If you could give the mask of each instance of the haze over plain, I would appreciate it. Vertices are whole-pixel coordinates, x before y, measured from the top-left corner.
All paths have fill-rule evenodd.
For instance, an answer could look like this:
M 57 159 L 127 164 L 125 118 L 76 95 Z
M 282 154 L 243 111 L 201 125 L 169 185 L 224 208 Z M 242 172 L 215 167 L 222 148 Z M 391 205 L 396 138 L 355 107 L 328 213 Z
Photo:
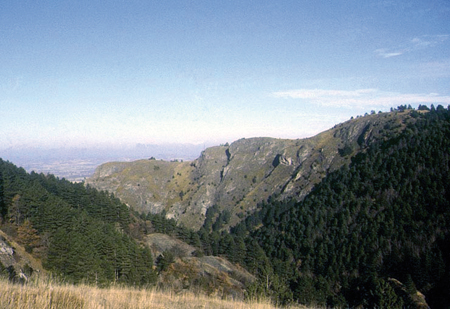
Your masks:
M 284 138 L 300 138 L 313 135 L 349 118 L 372 110 L 383 111 L 401 104 L 440 104 L 448 106 L 450 98 L 450 3 L 443 0 L 417 1 L 155 1 L 3 1 L 0 5 L 0 111 L 1 115 L 0 150 L 25 147 L 82 147 L 169 143 L 216 144 L 228 142 L 244 137 L 265 136 Z

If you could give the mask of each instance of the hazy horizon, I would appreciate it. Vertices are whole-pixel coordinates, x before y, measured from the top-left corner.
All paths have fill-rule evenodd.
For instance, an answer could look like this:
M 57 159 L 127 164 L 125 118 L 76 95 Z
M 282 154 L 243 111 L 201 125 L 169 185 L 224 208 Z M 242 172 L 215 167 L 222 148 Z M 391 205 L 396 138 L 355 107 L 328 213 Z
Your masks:
M 450 2 L 442 0 L 422 2 L 368 1 L 232 1 L 220 2 L 202 1 L 188 2 L 170 1 L 50 1 L 41 2 L 9 1 L 0 3 L 0 112 L 2 124 L 0 130 L 0 150 L 32 147 L 43 148 L 112 146 L 143 144 L 219 144 L 252 137 L 301 138 L 312 136 L 350 118 L 372 111 L 385 111 L 402 104 L 449 105 L 450 99 Z
M 23 168 L 28 172 L 34 172 L 54 175 L 72 181 L 81 181 L 88 177 L 92 176 L 96 167 L 104 163 L 114 161 L 130 161 L 154 158 L 158 160 L 178 160 L 191 161 L 199 157 L 201 153 L 207 146 L 205 145 L 181 144 L 167 144 L 163 145 L 149 144 L 137 144 L 119 147 L 115 145 L 111 146 L 83 147 L 51 147 L 47 148 L 43 147 L 14 147 L 7 149 L 0 149 L 0 159 L 9 161 L 19 167 Z

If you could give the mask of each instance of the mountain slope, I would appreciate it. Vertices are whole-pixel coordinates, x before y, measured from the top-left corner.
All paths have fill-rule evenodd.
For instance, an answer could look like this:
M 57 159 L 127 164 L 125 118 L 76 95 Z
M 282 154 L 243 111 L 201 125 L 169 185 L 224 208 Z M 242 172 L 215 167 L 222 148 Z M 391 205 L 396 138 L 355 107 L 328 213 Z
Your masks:
M 26 250 L 23 246 L 14 241 L 15 240 L 0 229 L 0 277 L 2 276 L 8 277 L 11 281 L 18 282 L 23 282 L 27 280 L 32 276 L 39 276 L 40 278 L 44 278 L 48 275 L 42 266 L 41 261 L 30 254 Z
M 36 258 L 41 260 L 45 269 L 72 282 L 87 282 L 107 285 L 114 281 L 125 284 L 143 285 L 156 281 L 156 275 L 153 269 L 153 262 L 150 250 L 139 243 L 130 235 L 136 222 L 128 208 L 118 200 L 106 194 L 90 188 L 85 188 L 83 184 L 76 184 L 48 175 L 29 173 L 22 169 L 0 159 L 0 229 Z M 9 267 L 10 261 L 6 260 L 7 266 L 2 262 L 3 267 Z M 34 267 L 29 263 L 28 267 Z
M 241 139 L 229 145 L 223 145 L 206 149 L 199 158 L 191 162 L 171 162 L 152 160 L 141 160 L 133 162 L 109 162 L 98 167 L 94 175 L 86 181 L 87 185 L 113 193 L 129 206 L 141 212 L 164 213 L 170 218 L 175 218 L 178 223 L 191 228 L 198 229 L 202 226 L 208 208 L 217 205 L 220 211 L 228 210 L 232 215 L 229 224 L 233 225 L 255 211 L 257 203 L 266 201 L 270 197 L 277 200 L 292 198 L 299 200 L 303 199 L 317 183 L 329 173 L 350 162 L 350 157 L 361 151 L 375 140 L 385 139 L 396 134 L 405 128 L 407 123 L 414 122 L 411 111 L 374 114 L 350 120 L 311 138 L 292 140 L 268 138 L 259 138 Z
M 414 307 L 427 308 L 417 289 L 424 293 L 431 308 L 447 308 L 450 303 L 448 291 L 450 271 L 450 111 L 441 107 L 426 114 L 412 113 L 415 121 L 408 124 L 403 132 L 389 139 L 369 144 L 366 150 L 352 157 L 351 164 L 329 174 L 301 202 L 293 200 L 282 202 L 272 201 L 262 206 L 260 210 L 231 230 L 233 237 L 243 235 L 255 242 L 264 250 L 259 259 L 270 261 L 258 270 L 260 274 L 281 278 L 288 290 L 276 296 L 287 299 L 294 299 L 304 304 L 313 303 L 335 307 L 352 307 L 391 308 Z
M 189 289 L 202 293 L 212 294 L 220 291 L 224 295 L 243 298 L 246 286 L 256 279 L 239 266 L 219 257 L 207 257 L 202 255 L 198 236 L 194 232 L 178 226 L 173 221 L 156 214 L 138 215 L 117 199 L 110 195 L 85 186 L 81 183 L 74 183 L 49 175 L 30 173 L 0 159 L 0 279 L 6 277 L 12 282 L 25 282 L 30 275 L 41 277 L 48 273 L 67 282 L 78 283 L 82 282 L 102 286 L 108 286 L 114 283 L 123 285 L 144 286 L 156 284 L 163 287 L 176 290 Z

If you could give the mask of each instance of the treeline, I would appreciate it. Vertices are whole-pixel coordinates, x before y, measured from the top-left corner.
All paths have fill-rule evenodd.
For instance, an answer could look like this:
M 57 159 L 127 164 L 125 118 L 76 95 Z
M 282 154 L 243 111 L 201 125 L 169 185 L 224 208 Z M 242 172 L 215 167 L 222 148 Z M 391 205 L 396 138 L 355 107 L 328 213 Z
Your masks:
M 146 247 L 139 245 L 129 234 L 134 221 L 128 207 L 112 196 L 79 183 L 74 183 L 48 175 L 33 173 L 29 174 L 24 170 L 0 159 L 0 212 L 3 230 L 15 237 L 30 252 L 41 258 L 45 267 L 68 280 L 76 283 L 81 281 L 89 283 L 106 284 L 113 282 L 135 285 L 143 285 L 154 282 L 156 277 L 153 267 L 153 262 L 150 250 Z
M 279 303 L 295 302 L 330 306 L 353 307 L 358 306 L 400 308 L 417 302 L 416 289 L 425 294 L 428 303 L 433 307 L 441 307 L 450 305 L 448 290 L 450 279 L 450 111 L 440 106 L 431 109 L 421 106 L 418 111 L 411 111 L 411 116 L 416 120 L 405 123 L 406 128 L 400 133 L 392 134 L 389 139 L 372 144 L 354 157 L 350 165 L 330 174 L 301 202 L 292 201 L 276 202 L 272 199 L 266 203 L 258 206 L 259 210 L 229 231 L 221 229 L 229 220 L 229 213 L 220 211 L 217 206 L 208 209 L 204 226 L 197 232 L 204 254 L 221 255 L 245 267 L 260 278 L 259 284 L 248 288 L 249 292 L 262 293 L 272 296 Z M 404 112 L 407 107 L 400 106 L 397 111 Z
M 397 299 L 398 294 L 392 285 L 387 284 L 390 278 L 394 278 L 425 293 L 429 302 L 433 304 L 449 304 L 447 289 L 450 285 L 449 279 L 450 177 L 449 171 L 450 137 L 450 111 L 441 109 L 418 116 L 415 125 L 409 125 L 403 133 L 387 141 L 373 145 L 365 152 L 354 157 L 351 165 L 331 174 L 315 188 L 313 192 L 300 203 L 272 203 L 253 218 L 248 218 L 264 225 L 258 229 L 250 229 L 252 238 L 256 239 L 273 265 L 273 271 L 284 279 L 292 292 L 292 297 L 305 303 L 318 302 L 322 304 L 356 306 L 362 304 L 368 306 L 391 307 L 400 306 L 410 299 Z
M 232 215 L 216 206 L 208 208 L 203 226 L 196 232 L 177 225 L 175 220 L 167 220 L 164 214 L 132 214 L 124 204 L 109 194 L 47 175 L 26 172 L 10 163 L 0 160 L 0 213 L 3 222 L 2 229 L 14 235 L 33 254 L 41 256 L 47 268 L 75 282 L 85 281 L 105 285 L 113 281 L 136 285 L 144 285 L 155 281 L 156 275 L 149 249 L 136 242 L 142 235 L 157 232 L 169 234 L 197 247 L 196 255 L 219 255 L 243 266 L 258 277 L 259 281 L 246 289 L 250 296 L 268 295 L 280 304 L 294 302 L 335 307 L 378 307 L 401 308 L 418 302 L 416 290 L 422 291 L 431 307 L 447 307 L 450 303 L 448 288 L 450 284 L 450 110 L 440 106 L 409 111 L 412 118 L 403 124 L 404 131 L 393 130 L 388 139 L 368 145 L 361 145 L 362 151 L 351 159 L 353 163 L 327 175 L 301 203 L 294 200 L 278 202 L 273 198 L 257 206 L 257 211 L 229 230 L 225 229 Z M 395 111 L 404 113 L 410 107 L 400 106 Z M 165 262 L 156 263 L 160 271 L 167 266 Z
M 355 156 L 351 165 L 329 175 L 300 203 L 268 203 L 262 211 L 247 219 L 246 229 L 263 249 L 273 269 L 265 270 L 266 274 L 274 273 L 282 279 L 291 294 L 285 296 L 306 303 L 316 303 L 333 306 L 402 307 L 412 300 L 402 292 L 416 289 L 425 293 L 430 304 L 437 306 L 448 305 L 450 301 L 447 291 L 449 285 L 450 253 L 449 231 L 450 225 L 450 112 L 441 107 L 426 113 L 413 113 L 417 122 L 408 125 L 404 132 L 386 141 L 370 145 L 369 149 Z M 403 291 L 390 284 L 390 277 L 406 284 Z
M 147 215 L 142 213 L 139 217 L 142 220 L 144 227 L 140 229 L 143 234 L 160 233 L 175 237 L 199 249 L 194 253 L 200 256 L 204 255 L 201 249 L 201 244 L 200 239 L 198 233 L 188 228 L 178 225 L 174 219 L 167 219 L 165 211 L 157 214 L 148 213 Z

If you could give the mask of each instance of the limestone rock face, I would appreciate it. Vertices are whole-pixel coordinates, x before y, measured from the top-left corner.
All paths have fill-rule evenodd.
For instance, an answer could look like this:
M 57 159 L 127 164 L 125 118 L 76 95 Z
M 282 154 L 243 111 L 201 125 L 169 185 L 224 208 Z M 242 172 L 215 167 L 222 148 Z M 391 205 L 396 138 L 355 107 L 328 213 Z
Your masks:
M 230 262 L 223 258 L 216 256 L 196 256 L 196 248 L 185 243 L 180 240 L 165 234 L 156 233 L 147 235 L 145 241 L 147 245 L 151 250 L 155 261 L 161 254 L 163 257 L 166 251 L 172 253 L 173 261 L 168 268 L 159 274 L 157 284 L 163 287 L 167 287 L 177 292 L 187 289 L 201 290 L 211 295 L 219 291 L 233 298 L 244 299 L 245 286 L 257 279 L 243 268 Z
M 0 262 L 4 265 L 2 266 L 7 267 L 15 265 L 14 252 L 13 248 L 4 241 L 6 240 L 2 238 L 4 237 L 0 237 Z
M 0 264 L 3 269 L 13 269 L 15 273 L 14 280 L 19 280 L 16 282 L 26 282 L 31 276 L 44 278 L 47 274 L 45 270 L 44 270 L 40 261 L 27 252 L 23 246 L 14 241 L 14 238 L 9 235 L 2 230 L 0 230 Z
M 194 252 L 197 251 L 195 247 L 191 246 L 180 240 L 165 234 L 158 233 L 154 233 L 146 236 L 146 243 L 152 251 L 153 256 L 154 260 L 161 254 L 166 251 L 172 252 L 175 256 L 180 257 L 189 257 L 193 256 Z
M 320 180 L 331 172 L 350 162 L 352 156 L 363 150 L 374 140 L 386 138 L 391 134 L 404 129 L 409 121 L 414 121 L 407 111 L 371 115 L 350 120 L 311 138 L 299 139 L 251 138 L 238 140 L 230 144 L 208 148 L 194 161 L 186 162 L 172 162 L 153 160 L 142 160 L 131 162 L 111 162 L 99 166 L 93 176 L 86 181 L 87 185 L 113 193 L 128 205 L 141 212 L 159 213 L 165 211 L 167 217 L 176 219 L 178 223 L 194 229 L 200 228 L 204 221 L 206 210 L 213 205 L 218 205 L 221 211 L 228 210 L 232 215 L 230 225 L 235 224 L 255 210 L 258 203 L 266 201 L 270 197 L 277 200 L 290 199 L 302 200 Z

